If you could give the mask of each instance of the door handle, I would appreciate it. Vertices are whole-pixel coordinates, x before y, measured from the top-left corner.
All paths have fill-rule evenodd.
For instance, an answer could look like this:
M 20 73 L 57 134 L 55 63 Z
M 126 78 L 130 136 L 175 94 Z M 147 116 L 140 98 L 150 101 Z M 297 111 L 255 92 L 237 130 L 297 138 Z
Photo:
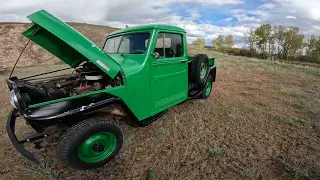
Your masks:
M 180 60 L 180 62 L 187 62 L 187 60 L 185 58 L 184 60 Z

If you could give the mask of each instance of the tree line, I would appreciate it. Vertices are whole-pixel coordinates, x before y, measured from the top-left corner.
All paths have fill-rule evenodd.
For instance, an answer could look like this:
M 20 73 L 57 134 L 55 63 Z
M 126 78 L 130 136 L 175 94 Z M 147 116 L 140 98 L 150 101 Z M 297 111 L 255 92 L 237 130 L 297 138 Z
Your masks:
M 225 53 L 241 56 L 254 57 L 262 59 L 281 60 L 291 60 L 309 62 L 320 63 L 320 37 L 316 36 L 311 36 L 310 38 L 306 38 L 302 31 L 297 27 L 288 27 L 281 25 L 277 25 L 273 26 L 269 24 L 263 24 L 255 29 L 251 29 L 245 34 L 244 39 L 247 48 L 233 48 L 234 44 L 232 35 L 225 36 L 221 35 L 212 41 L 213 48 L 218 51 Z M 201 46 L 205 46 L 205 42 L 204 39 L 198 39 L 193 42 L 193 44 Z

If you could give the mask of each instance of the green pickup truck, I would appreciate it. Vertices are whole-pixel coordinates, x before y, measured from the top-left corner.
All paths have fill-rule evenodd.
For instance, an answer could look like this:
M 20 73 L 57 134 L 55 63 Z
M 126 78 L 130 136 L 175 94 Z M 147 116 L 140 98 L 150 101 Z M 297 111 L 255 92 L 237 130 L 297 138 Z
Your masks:
M 13 145 L 22 155 L 30 160 L 38 162 L 35 154 L 25 149 L 24 144 L 34 142 L 36 148 L 42 148 L 41 142 L 57 134 L 61 134 L 58 144 L 58 156 L 62 162 L 76 169 L 89 169 L 101 167 L 118 154 L 124 141 L 123 133 L 118 124 L 111 119 L 101 118 L 94 118 L 97 111 L 118 104 L 138 125 L 145 126 L 159 118 L 170 108 L 189 99 L 205 99 L 209 97 L 216 74 L 215 59 L 203 54 L 188 56 L 186 33 L 184 29 L 174 26 L 153 24 L 122 29 L 109 34 L 106 39 L 102 49 L 67 24 L 42 9 L 28 16 L 34 25 L 22 33 L 25 37 L 42 47 L 70 66 L 66 69 L 74 69 L 73 73 L 62 75 L 49 75 L 63 69 L 26 77 L 10 77 L 6 80 L 10 91 L 10 101 L 14 108 L 9 115 L 7 123 L 7 129 L 8 135 Z M 26 135 L 24 139 L 17 139 L 15 132 L 15 122 L 20 115 L 35 131 L 35 133 Z

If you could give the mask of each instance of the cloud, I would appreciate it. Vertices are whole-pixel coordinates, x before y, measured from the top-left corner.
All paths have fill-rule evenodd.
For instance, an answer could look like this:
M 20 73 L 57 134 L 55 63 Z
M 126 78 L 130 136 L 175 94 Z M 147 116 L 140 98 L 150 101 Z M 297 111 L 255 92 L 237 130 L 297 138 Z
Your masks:
M 233 18 L 232 17 L 228 17 L 228 18 L 223 19 L 219 22 L 229 22 L 233 20 Z
M 124 0 L 114 1 L 111 3 L 107 0 L 97 0 L 92 3 L 92 1 L 86 0 L 79 1 L 73 0 L 63 1 L 65 0 L 24 0 L 8 1 L 0 0 L 2 5 L 0 8 L 0 21 L 28 21 L 26 16 L 40 9 L 44 9 L 65 21 L 72 21 L 106 25 L 123 28 L 125 25 L 134 26 L 142 24 L 158 23 L 175 25 L 185 28 L 188 34 L 188 39 L 193 40 L 198 37 L 207 38 L 209 42 L 211 33 L 223 33 L 227 32 L 235 34 L 240 34 L 235 31 L 231 30 L 233 27 L 224 28 L 228 31 L 220 30 L 220 27 L 198 21 L 201 16 L 199 11 L 200 7 L 220 7 L 226 5 L 231 5 L 242 4 L 243 0 L 169 0 L 156 0 L 152 1 L 142 0 Z M 187 9 L 188 16 L 179 15 L 175 10 L 180 6 L 184 6 L 191 7 L 188 5 L 193 5 L 194 8 Z
M 288 26 L 294 26 L 298 27 L 309 37 L 311 34 L 320 35 L 319 27 L 320 27 L 320 0 L 307 0 L 303 2 L 300 0 L 264 0 L 260 1 L 250 0 L 152 0 L 119 0 L 110 2 L 110 0 L 97 0 L 93 1 L 85 0 L 67 0 L 18 0 L 12 1 L 4 0 L 0 0 L 0 21 L 15 21 L 24 22 L 28 20 L 26 16 L 40 9 L 44 9 L 53 14 L 64 21 L 84 22 L 88 23 L 106 25 L 122 28 L 126 25 L 133 26 L 144 24 L 157 23 L 175 25 L 186 29 L 188 42 L 191 42 L 197 38 L 205 38 L 208 45 L 212 43 L 210 42 L 219 35 L 233 35 L 236 46 L 243 47 L 243 35 L 251 28 L 255 28 L 265 23 L 276 25 L 280 24 Z
M 217 7 L 227 5 L 243 4 L 243 0 L 223 0 L 225 1 L 217 0 L 156 0 L 152 1 L 146 0 L 119 0 L 111 2 L 108 0 L 95 0 L 94 3 L 89 0 L 67 0 L 69 1 L 61 0 L 18 0 L 12 1 L 4 0 L 0 0 L 1 5 L 0 8 L 0 20 L 5 21 L 27 21 L 26 15 L 41 9 L 44 9 L 52 13 L 66 21 L 73 21 L 93 23 L 100 23 L 104 24 L 108 23 L 115 24 L 138 24 L 158 22 L 162 21 L 164 22 L 169 21 L 176 16 L 174 9 L 178 9 L 179 7 L 184 5 L 189 7 L 188 11 L 189 13 L 189 17 L 184 17 L 193 20 L 200 19 L 200 12 L 195 8 L 191 10 L 189 5 L 211 7 Z
M 283 11 L 290 12 L 294 13 L 294 16 L 298 18 L 298 19 L 302 19 L 320 22 L 320 10 L 319 12 L 320 5 L 320 1 L 318 0 L 308 0 L 304 1 L 298 0 L 273 0 L 274 2 L 279 4 L 283 10 Z
M 246 9 L 247 7 L 230 10 L 230 13 L 238 20 L 237 25 L 239 26 L 241 25 L 250 28 L 255 28 L 262 24 L 282 25 L 289 26 L 299 27 L 304 33 L 308 37 L 312 35 L 312 34 L 320 36 L 320 31 L 316 31 L 316 27 L 320 25 L 320 11 L 317 10 L 320 8 L 320 1 L 316 0 L 307 0 L 302 3 L 302 1 L 294 0 L 269 0 L 268 2 L 261 5 L 256 8 L 252 8 Z
M 151 2 L 157 5 L 163 5 L 184 3 L 195 3 L 205 5 L 233 5 L 242 4 L 245 2 L 242 0 L 222 0 L 224 1 L 218 0 L 155 0 Z
M 286 16 L 286 19 L 296 19 L 296 17 L 294 16 Z
M 189 14 L 186 19 L 195 20 L 199 19 L 201 16 L 199 12 L 200 11 L 198 11 L 194 9 L 192 9 L 188 10 L 190 9 L 187 10 Z
M 266 3 L 262 5 L 258 8 L 261 9 L 272 9 L 276 7 L 276 5 L 272 3 Z

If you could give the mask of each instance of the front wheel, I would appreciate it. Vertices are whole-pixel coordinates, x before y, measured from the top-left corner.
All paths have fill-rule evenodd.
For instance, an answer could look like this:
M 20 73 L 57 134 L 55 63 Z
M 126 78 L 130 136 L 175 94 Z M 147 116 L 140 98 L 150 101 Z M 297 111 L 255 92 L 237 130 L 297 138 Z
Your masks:
M 212 90 L 213 80 L 213 78 L 210 74 L 206 82 L 205 86 L 203 90 L 203 99 L 207 99 L 210 95 Z
M 59 143 L 58 147 L 58 151 L 59 159 L 64 163 L 76 169 L 81 169 L 83 170 L 97 168 L 103 166 L 119 153 L 123 143 L 123 134 L 120 127 L 112 121 L 104 120 L 90 119 L 92 120 L 85 120 L 78 123 L 73 126 L 64 134 Z

